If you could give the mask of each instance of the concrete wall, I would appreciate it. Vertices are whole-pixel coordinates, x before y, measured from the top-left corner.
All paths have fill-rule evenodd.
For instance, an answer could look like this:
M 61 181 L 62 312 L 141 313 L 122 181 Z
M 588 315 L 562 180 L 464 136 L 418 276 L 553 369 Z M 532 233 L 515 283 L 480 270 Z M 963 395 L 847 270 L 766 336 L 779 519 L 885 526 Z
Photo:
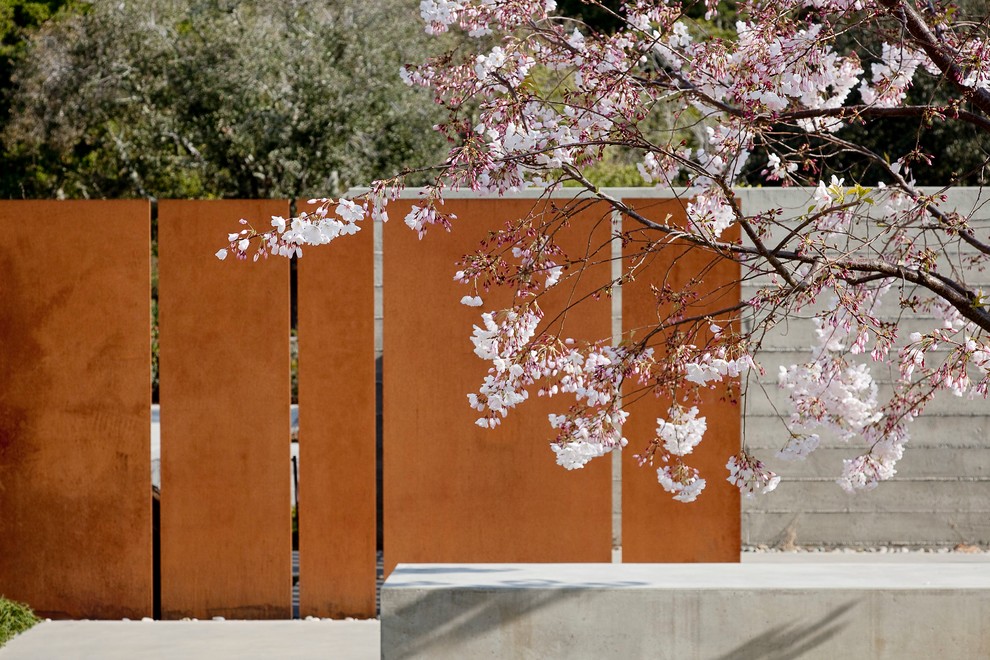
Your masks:
M 929 406 L 927 412 L 912 425 L 912 438 L 892 480 L 870 492 L 849 496 L 834 483 L 842 468 L 842 458 L 851 458 L 863 451 L 861 447 L 836 441 L 827 442 L 803 463 L 784 462 L 771 458 L 787 438 L 776 411 L 786 412 L 786 398 L 776 387 L 777 365 L 804 362 L 814 337 L 811 320 L 797 320 L 768 334 L 761 359 L 768 373 L 758 380 L 770 396 L 750 396 L 744 416 L 744 439 L 783 477 L 780 486 L 771 496 L 743 501 L 743 544 L 777 546 L 857 546 L 900 545 L 916 547 L 990 543 L 990 407 L 985 400 L 965 400 L 944 394 Z M 744 210 L 749 214 L 781 206 L 796 215 L 808 208 L 809 189 L 748 189 L 739 191 Z M 946 206 L 980 219 L 976 226 L 984 237 L 990 222 L 990 192 L 972 188 L 952 190 Z M 889 394 L 891 379 L 885 364 L 873 364 L 872 370 L 880 388 L 880 397 Z M 882 308 L 884 320 L 897 320 L 900 310 L 892 304 Z M 759 281 L 743 284 L 743 297 L 756 293 Z M 922 325 L 908 319 L 901 327 L 903 336 Z M 975 274 L 974 280 L 990 289 L 990 273 Z
M 917 547 L 953 547 L 959 544 L 990 545 L 990 405 L 984 400 L 968 401 L 945 395 L 929 406 L 927 414 L 913 424 L 912 438 L 895 478 L 872 492 L 849 496 L 833 482 L 840 473 L 843 458 L 853 458 L 861 449 L 823 440 L 823 446 L 804 463 L 786 463 L 772 458 L 788 437 L 776 411 L 786 413 L 785 398 L 776 388 L 777 365 L 804 362 L 814 338 L 811 320 L 796 320 L 766 336 L 762 358 L 768 374 L 750 385 L 751 389 L 765 388 L 770 398 L 756 391 L 746 403 L 743 432 L 746 443 L 784 477 L 773 495 L 743 501 L 742 532 L 744 545 L 790 548 L 794 546 L 859 547 L 898 545 Z M 793 217 L 807 209 L 811 189 L 750 188 L 736 190 L 747 214 L 770 208 L 785 208 Z M 976 216 L 980 228 L 990 227 L 990 192 L 973 188 L 952 190 L 948 206 Z M 380 227 L 376 227 L 376 345 L 380 357 L 382 317 L 382 248 Z M 684 190 L 626 189 L 608 191 L 617 197 L 634 197 L 684 195 Z M 615 466 L 613 526 L 615 545 L 621 545 L 620 480 Z M 889 390 L 890 377 L 882 374 L 883 365 L 873 365 L 882 395 Z M 743 297 L 755 294 L 760 282 L 743 284 Z M 616 322 L 621 308 L 621 295 L 612 300 Z M 884 313 L 892 321 L 899 310 L 889 307 Z M 990 288 L 990 272 L 977 277 Z M 909 320 L 905 332 L 915 329 Z

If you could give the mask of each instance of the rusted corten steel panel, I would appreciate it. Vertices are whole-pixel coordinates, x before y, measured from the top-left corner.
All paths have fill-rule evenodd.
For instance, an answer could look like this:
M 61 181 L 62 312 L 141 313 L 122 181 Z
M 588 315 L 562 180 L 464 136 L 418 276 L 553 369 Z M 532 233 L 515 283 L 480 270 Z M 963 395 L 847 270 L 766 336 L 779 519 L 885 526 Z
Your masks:
M 457 302 L 474 291 L 452 279 L 456 261 L 475 250 L 489 231 L 503 228 L 506 221 L 524 216 L 536 200 L 453 199 L 444 208 L 458 217 L 450 234 L 435 226 L 421 242 L 401 221 L 411 203 L 395 204 L 389 208 L 393 221 L 385 226 L 384 263 L 384 545 L 386 574 L 399 562 L 601 562 L 610 560 L 610 461 L 594 461 L 584 469 L 569 472 L 557 465 L 548 441 L 556 435 L 546 419 L 550 411 L 564 412 L 573 400 L 564 395 L 549 402 L 533 394 L 493 431 L 474 425 L 479 414 L 468 406 L 467 394 L 478 390 L 490 364 L 475 356 L 470 338 L 473 324 L 482 325 L 480 312 L 508 307 L 511 297 L 498 287 L 484 296 L 485 306 L 473 309 Z M 543 306 L 547 320 L 554 318 L 569 296 L 575 298 L 608 281 L 609 211 L 600 205 L 578 214 L 559 240 L 570 256 L 584 255 L 589 245 L 603 248 L 605 262 L 587 270 L 574 289 L 573 280 L 561 284 Z M 565 334 L 577 338 L 607 338 L 610 333 L 609 303 L 585 304 L 566 316 Z
M 291 582 L 289 261 L 280 257 L 252 263 L 220 262 L 213 254 L 230 231 L 239 229 L 238 218 L 247 218 L 257 227 L 267 227 L 269 216 L 289 213 L 286 201 L 163 201 L 159 203 L 160 391 L 162 438 L 161 549 L 162 617 L 219 617 L 252 619 L 291 617 Z
M 152 615 L 152 573 L 150 444 L 150 206 L 145 200 L 108 202 L 0 201 L 0 279 L 3 299 L 0 308 L 0 594 L 28 603 L 42 616 L 61 618 L 132 618 Z
M 630 416 L 623 431 L 630 444 L 623 453 L 622 504 L 623 562 L 739 562 L 741 538 L 740 525 L 740 495 L 738 489 L 727 482 L 726 461 L 739 448 L 741 410 L 739 406 L 723 399 L 727 390 L 723 383 L 706 392 L 696 404 L 707 419 L 707 431 L 701 444 L 684 459 L 686 464 L 698 469 L 708 484 L 695 503 L 678 502 L 658 484 L 656 467 L 639 467 L 634 455 L 641 452 L 655 435 L 658 417 L 666 418 L 670 400 L 636 392 L 642 386 L 627 383 L 624 392 Z M 658 317 L 656 301 L 649 285 L 669 285 L 674 291 L 683 290 L 693 278 L 701 278 L 702 284 L 697 288 L 706 294 L 691 306 L 690 315 L 702 315 L 731 307 L 739 302 L 739 265 L 705 250 L 675 243 L 660 249 L 647 271 L 622 288 L 623 331 L 640 329 L 635 336 L 641 337 L 644 329 L 656 324 Z M 670 213 L 669 225 L 683 226 L 686 221 L 683 203 L 676 200 L 624 200 L 648 218 L 663 222 Z M 660 239 L 658 232 L 643 229 L 635 220 L 624 218 L 624 231 L 634 231 L 637 239 Z M 738 240 L 738 226 L 722 234 L 722 240 Z M 629 244 L 625 251 L 636 250 L 636 244 Z M 696 403 L 682 402 L 687 407 Z
M 359 233 L 323 247 L 307 248 L 298 263 L 299 393 L 300 410 L 299 431 L 300 470 L 299 485 L 300 616 L 373 618 L 376 614 L 376 427 L 374 329 L 374 252 L 372 223 L 368 220 Z

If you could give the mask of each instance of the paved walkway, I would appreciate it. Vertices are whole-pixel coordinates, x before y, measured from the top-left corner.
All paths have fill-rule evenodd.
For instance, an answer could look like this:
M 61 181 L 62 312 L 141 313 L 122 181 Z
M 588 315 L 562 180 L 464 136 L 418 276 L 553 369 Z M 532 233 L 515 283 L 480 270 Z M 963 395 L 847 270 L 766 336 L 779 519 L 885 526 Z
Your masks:
M 362 621 L 297 620 L 293 621 L 45 621 L 16 637 L 0 650 L 0 660 L 173 660 L 177 659 L 242 660 L 352 660 L 372 660 L 380 657 L 379 624 L 378 620 Z

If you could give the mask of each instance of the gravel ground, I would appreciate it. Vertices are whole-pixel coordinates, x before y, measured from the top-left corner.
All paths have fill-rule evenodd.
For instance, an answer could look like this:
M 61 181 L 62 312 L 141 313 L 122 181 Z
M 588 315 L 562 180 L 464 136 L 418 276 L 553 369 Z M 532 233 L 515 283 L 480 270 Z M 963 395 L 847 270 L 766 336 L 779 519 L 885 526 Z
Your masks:
M 774 547 L 763 545 L 741 547 L 743 554 L 860 554 L 887 554 L 904 553 L 927 554 L 981 554 L 990 555 L 990 547 L 960 543 L 953 547 L 943 546 L 875 546 L 839 547 L 821 546 L 800 546 L 794 545 Z

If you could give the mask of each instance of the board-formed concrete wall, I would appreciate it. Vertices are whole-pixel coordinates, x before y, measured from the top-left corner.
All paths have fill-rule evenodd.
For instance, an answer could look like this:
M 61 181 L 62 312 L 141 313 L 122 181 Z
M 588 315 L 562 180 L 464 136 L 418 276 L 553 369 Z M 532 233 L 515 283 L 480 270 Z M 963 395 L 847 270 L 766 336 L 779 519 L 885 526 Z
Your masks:
M 842 458 L 852 458 L 863 451 L 862 447 L 836 442 L 825 443 L 803 463 L 785 462 L 772 458 L 788 437 L 771 402 L 785 415 L 787 411 L 786 398 L 776 385 L 778 366 L 806 361 L 814 336 L 811 320 L 796 320 L 769 333 L 764 343 L 762 358 L 767 374 L 759 380 L 770 396 L 755 395 L 748 398 L 744 415 L 744 439 L 783 479 L 772 495 L 743 501 L 743 544 L 784 547 L 799 546 L 870 546 L 951 547 L 961 544 L 990 544 L 990 405 L 985 399 L 969 400 L 942 394 L 912 426 L 911 437 L 894 478 L 870 492 L 849 496 L 834 483 L 842 468 Z M 771 208 L 784 208 L 796 216 L 808 208 L 811 189 L 739 189 L 739 197 L 747 215 Z M 978 234 L 985 237 L 990 223 L 990 191 L 968 188 L 950 190 L 945 207 L 975 216 Z M 891 379 L 885 364 L 871 366 L 882 397 L 889 395 Z M 901 324 L 901 337 L 930 325 L 930 316 L 922 322 L 908 320 Z M 892 303 L 881 308 L 885 320 L 896 320 L 899 309 Z M 973 274 L 969 280 L 990 288 L 990 273 Z M 743 283 L 743 298 L 756 293 L 759 282 Z
M 859 447 L 827 442 L 804 463 L 788 463 L 772 458 L 788 436 L 777 412 L 787 414 L 786 399 L 776 386 L 777 366 L 807 361 L 814 336 L 811 320 L 796 320 L 767 334 L 761 359 L 768 373 L 759 380 L 770 396 L 754 392 L 743 410 L 743 436 L 749 447 L 783 476 L 781 484 L 772 495 L 742 501 L 742 544 L 787 548 L 795 546 L 853 547 L 894 546 L 949 548 L 962 544 L 990 545 L 990 403 L 984 400 L 966 400 L 944 395 L 928 407 L 927 413 L 913 424 L 910 442 L 894 479 L 867 493 L 849 496 L 835 484 L 844 459 L 861 453 Z M 813 189 L 742 188 L 735 190 L 746 214 L 782 207 L 793 218 L 808 208 Z M 976 215 L 978 228 L 990 229 L 990 192 L 974 188 L 957 188 L 948 193 L 948 207 Z M 376 226 L 376 350 L 381 356 L 382 316 L 382 254 L 380 226 Z M 608 190 L 614 197 L 685 197 L 688 191 L 639 188 Z M 620 476 L 615 470 L 613 524 L 615 545 L 621 545 Z M 890 378 L 881 374 L 883 365 L 873 365 L 882 395 L 889 390 Z M 760 283 L 743 283 L 742 297 L 754 295 Z M 621 296 L 614 299 L 615 328 L 620 328 Z M 990 272 L 980 278 L 990 291 Z M 918 324 L 906 323 L 904 332 L 913 331 Z M 892 319 L 898 310 L 891 308 L 885 311 Z M 760 389 L 754 381 L 750 389 Z

